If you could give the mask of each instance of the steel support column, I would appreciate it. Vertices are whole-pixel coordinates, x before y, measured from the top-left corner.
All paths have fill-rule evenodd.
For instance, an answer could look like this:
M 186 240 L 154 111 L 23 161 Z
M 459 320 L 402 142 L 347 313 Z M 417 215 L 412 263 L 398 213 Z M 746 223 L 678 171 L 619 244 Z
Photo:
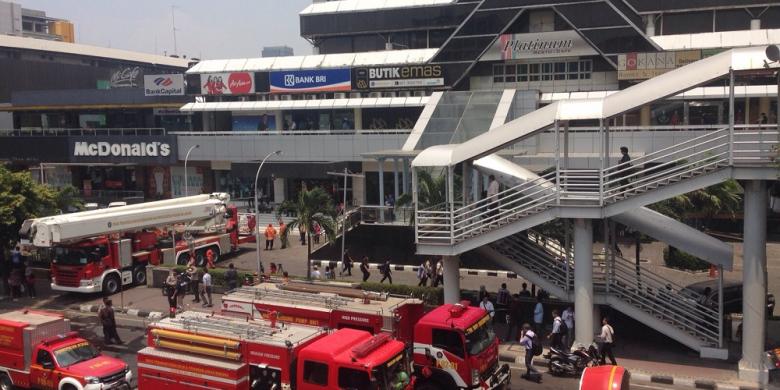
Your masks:
M 393 175 L 394 181 L 394 202 L 398 200 L 400 187 L 399 184 L 400 184 L 399 179 L 399 159 L 395 158 L 393 159 L 394 165 L 394 177 Z
M 385 213 L 383 208 L 382 208 L 385 204 L 384 179 L 384 164 L 385 160 L 381 157 L 378 161 L 378 168 L 379 190 L 379 201 L 378 205 L 380 206 L 380 222 L 385 223 Z
M 575 219 L 574 224 L 574 252 L 575 262 L 574 271 L 575 327 L 575 341 L 577 345 L 589 346 L 593 341 L 593 330 L 594 326 L 593 307 L 593 254 L 593 230 L 591 220 L 583 219 Z
M 766 238 L 766 212 L 768 205 L 767 191 L 765 182 L 758 180 L 748 181 L 744 191 L 744 227 L 743 250 L 743 317 L 742 358 L 739 362 L 739 380 L 766 384 L 768 380 L 768 372 L 763 363 L 763 357 L 766 332 L 766 305 L 767 283 Z
M 460 285 L 459 262 L 459 256 L 444 256 L 441 261 L 443 261 L 443 281 L 444 303 L 452 304 L 460 302 Z

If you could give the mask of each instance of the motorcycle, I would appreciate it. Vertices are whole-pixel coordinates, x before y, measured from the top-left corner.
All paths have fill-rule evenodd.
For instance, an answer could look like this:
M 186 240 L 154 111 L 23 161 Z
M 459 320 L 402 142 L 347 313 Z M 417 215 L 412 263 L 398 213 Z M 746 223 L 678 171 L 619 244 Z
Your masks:
M 550 353 L 548 366 L 550 374 L 556 376 L 579 376 L 586 367 L 600 366 L 601 358 L 597 345 L 594 343 L 587 348 L 582 347 L 570 352 L 565 350 L 561 350 L 556 348 L 551 348 Z

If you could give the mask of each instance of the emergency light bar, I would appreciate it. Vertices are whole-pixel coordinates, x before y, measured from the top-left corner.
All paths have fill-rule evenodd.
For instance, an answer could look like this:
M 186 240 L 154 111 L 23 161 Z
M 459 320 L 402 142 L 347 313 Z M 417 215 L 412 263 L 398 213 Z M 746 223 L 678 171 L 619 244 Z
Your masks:
M 380 333 L 375 335 L 370 339 L 363 343 L 357 346 L 352 349 L 352 354 L 354 358 L 363 358 L 376 349 L 387 342 L 392 338 L 391 334 L 387 333 Z

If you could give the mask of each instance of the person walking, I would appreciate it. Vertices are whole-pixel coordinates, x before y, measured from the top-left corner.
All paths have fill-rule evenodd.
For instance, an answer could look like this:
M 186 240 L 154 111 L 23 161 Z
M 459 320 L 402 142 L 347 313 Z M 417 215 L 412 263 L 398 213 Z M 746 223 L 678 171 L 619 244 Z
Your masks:
M 484 310 L 489 314 L 491 321 L 492 321 L 495 315 L 495 309 L 493 304 L 489 299 L 489 295 L 485 294 L 482 299 L 479 305 L 480 308 Z
M 99 311 L 98 316 L 103 328 L 103 332 L 106 346 L 114 343 L 122 345 L 123 342 L 119 336 L 116 327 L 115 315 L 112 304 L 112 300 L 104 298 L 104 306 Z
M 273 250 L 273 246 L 274 242 L 277 232 L 276 230 L 270 222 L 264 232 L 264 233 L 266 241 L 265 246 L 265 250 Z
M 535 354 L 535 344 L 539 342 L 534 331 L 533 331 L 528 323 L 524 323 L 522 329 L 522 336 L 519 343 L 525 348 L 525 360 L 526 372 L 525 377 L 530 380 L 535 375 L 539 375 L 539 373 L 533 366 L 533 358 Z
M 287 227 L 285 223 L 284 223 L 282 219 L 279 219 L 279 228 L 278 230 L 280 239 L 281 249 L 286 249 L 289 245 L 289 238 L 283 233 L 285 232 Z
M 165 294 L 168 300 L 169 306 L 169 317 L 174 319 L 177 308 L 177 303 L 178 281 L 174 270 L 170 270 L 165 282 Z
M 574 338 L 574 309 L 570 304 L 562 313 L 561 317 L 564 322 L 566 326 L 565 339 L 565 347 L 570 349 L 573 344 Z
M 566 325 L 563 325 L 563 321 L 559 315 L 558 310 L 553 310 L 552 313 L 553 319 L 552 330 L 550 334 L 546 337 L 551 340 L 551 347 L 563 351 L 563 327 Z
M 621 155 L 622 155 L 618 163 L 619 167 L 614 171 L 617 172 L 616 177 L 620 178 L 619 185 L 621 186 L 625 186 L 629 184 L 629 180 L 627 177 L 631 175 L 631 163 L 630 165 L 631 158 L 628 152 L 628 148 L 625 146 L 621 146 L 620 149 Z M 623 190 L 627 190 L 629 188 L 623 188 Z
M 201 297 L 203 301 L 203 307 L 213 307 L 212 294 L 212 276 L 209 272 L 208 267 L 203 267 L 202 285 L 201 292 Z
M 434 287 L 437 287 L 441 284 L 443 287 L 443 260 L 439 260 L 435 266 L 435 270 Z
M 10 295 L 13 301 L 17 301 L 21 296 L 21 292 L 23 277 L 23 271 L 19 268 L 13 268 L 11 269 L 8 281 L 10 289 Z
M 181 272 L 177 278 L 177 290 L 176 294 L 177 302 L 177 310 L 183 310 L 184 305 L 183 301 L 186 294 L 186 292 L 190 285 L 191 281 L 189 277 L 185 272 Z
M 617 363 L 613 353 L 614 337 L 614 330 L 609 324 L 609 320 L 606 316 L 602 320 L 602 325 L 600 337 L 601 341 L 600 350 L 601 360 L 601 364 L 604 365 L 606 364 L 606 359 L 608 356 L 612 365 L 617 365 Z
M 543 328 L 544 311 L 544 307 L 542 303 L 542 298 L 538 296 L 537 302 L 534 308 L 533 314 L 534 326 L 534 330 L 537 332 L 541 332 Z
M 514 294 L 511 298 L 509 305 L 508 322 L 507 331 L 505 341 L 514 341 L 518 340 L 517 333 L 520 329 L 520 324 L 522 320 L 522 306 L 518 294 Z
M 314 222 L 313 229 L 313 234 L 314 244 L 319 244 L 320 242 L 320 236 L 322 232 L 321 227 L 318 223 Z
M 340 276 L 344 274 L 345 273 L 347 273 L 347 276 L 352 276 L 352 270 L 354 262 L 354 261 L 351 257 L 348 250 L 345 250 L 344 255 L 343 263 L 342 265 L 342 269 L 340 272 Z
M 301 245 L 306 245 L 306 228 L 303 224 L 299 224 L 298 227 L 299 234 L 300 238 Z
M 25 261 L 24 278 L 24 282 L 25 288 L 27 293 L 30 298 L 36 298 L 35 277 L 33 268 L 29 261 Z
M 369 279 L 370 275 L 369 267 L 368 258 L 367 256 L 364 256 L 360 264 L 359 268 L 363 276 L 361 281 L 365 282 Z
M 423 287 L 427 286 L 427 284 L 429 272 L 426 266 L 426 263 L 428 263 L 428 260 L 424 260 L 420 265 L 417 270 L 417 277 L 419 281 L 418 283 L 418 287 Z
M 228 289 L 230 291 L 237 289 L 238 283 L 238 274 L 235 268 L 233 263 L 229 263 L 228 269 L 225 273 L 225 278 Z
M 498 206 L 498 202 L 499 184 L 496 179 L 494 175 L 489 175 L 489 181 L 487 191 L 488 207 L 489 211 L 488 215 L 492 217 L 496 215 L 496 213 Z
M 500 288 L 497 293 L 496 304 L 505 308 L 508 306 L 511 296 L 506 283 L 502 283 Z
M 380 279 L 380 283 L 382 283 L 387 279 L 389 282 L 389 284 L 393 284 L 392 281 L 392 273 L 390 261 L 389 259 L 385 261 L 381 267 L 380 272 L 381 272 L 383 276 L 381 280 Z

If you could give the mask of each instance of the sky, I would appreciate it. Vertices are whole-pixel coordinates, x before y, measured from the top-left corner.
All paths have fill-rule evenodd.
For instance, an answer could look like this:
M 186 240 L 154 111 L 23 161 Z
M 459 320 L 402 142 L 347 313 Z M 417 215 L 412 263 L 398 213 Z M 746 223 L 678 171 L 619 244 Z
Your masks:
M 296 55 L 312 54 L 311 45 L 300 36 L 298 13 L 310 4 L 312 0 L 82 0 L 11 0 L 27 8 L 44 10 L 49 17 L 68 19 L 74 23 L 77 43 L 158 54 L 174 54 L 174 43 L 172 25 L 172 5 L 174 9 L 177 54 L 206 59 L 259 57 L 263 46 L 285 45 L 293 47 Z

